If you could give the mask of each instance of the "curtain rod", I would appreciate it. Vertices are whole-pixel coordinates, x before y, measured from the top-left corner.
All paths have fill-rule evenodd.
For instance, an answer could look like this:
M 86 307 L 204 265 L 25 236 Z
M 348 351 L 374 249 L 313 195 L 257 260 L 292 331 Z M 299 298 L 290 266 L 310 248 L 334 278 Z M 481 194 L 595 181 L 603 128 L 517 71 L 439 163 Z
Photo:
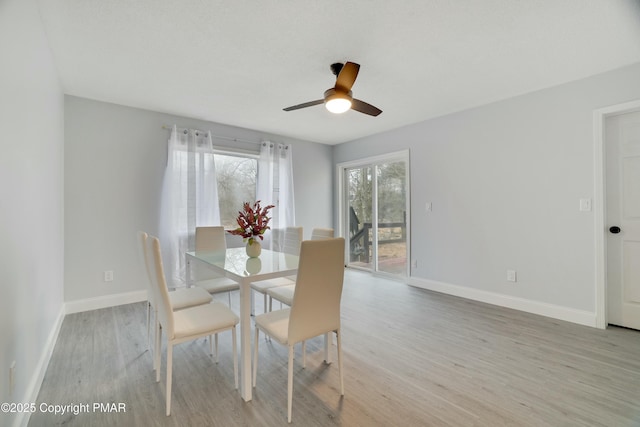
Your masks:
M 219 135 L 211 134 L 212 138 L 215 138 L 229 140 L 235 142 L 241 142 L 253 144 L 258 144 L 258 145 L 262 143 L 261 141 L 252 141 L 244 139 L 232 137 L 223 136 Z M 198 129 L 189 128 L 177 127 L 177 129 L 182 130 L 192 130 L 204 133 L 210 132 Z M 163 125 L 162 128 L 166 130 L 172 130 L 174 126 Z

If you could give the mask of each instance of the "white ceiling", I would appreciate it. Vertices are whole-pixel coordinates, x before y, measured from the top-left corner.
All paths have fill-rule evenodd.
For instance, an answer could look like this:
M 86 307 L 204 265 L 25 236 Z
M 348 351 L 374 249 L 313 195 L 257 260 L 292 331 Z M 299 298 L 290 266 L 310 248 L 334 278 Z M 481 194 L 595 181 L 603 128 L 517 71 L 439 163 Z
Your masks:
M 65 93 L 98 100 L 243 127 L 321 143 L 334 144 L 588 76 L 640 61 L 640 0 L 398 0 L 249 0 L 239 1 L 201 0 L 38 0 L 39 7 Z M 384 110 L 376 119 L 353 111 L 337 116 L 327 112 L 322 105 L 285 113 L 283 107 L 321 98 L 324 91 L 336 82 L 328 65 L 349 60 L 361 64 L 360 74 L 353 88 L 354 96 Z

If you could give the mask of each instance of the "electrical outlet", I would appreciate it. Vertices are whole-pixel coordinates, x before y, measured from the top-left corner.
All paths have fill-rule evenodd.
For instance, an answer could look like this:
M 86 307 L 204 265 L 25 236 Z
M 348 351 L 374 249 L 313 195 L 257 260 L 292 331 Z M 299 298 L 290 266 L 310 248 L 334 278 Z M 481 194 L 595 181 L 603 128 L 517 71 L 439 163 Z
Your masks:
M 109 282 L 113 281 L 113 271 L 109 270 L 110 271 L 104 271 L 104 280 L 105 282 Z
M 9 370 L 9 395 L 12 396 L 14 391 L 15 385 L 15 371 L 16 361 L 14 360 L 11 364 Z
M 418 267 L 418 263 L 417 259 L 413 259 L 415 260 L 412 260 L 412 265 L 411 263 L 412 268 L 416 268 Z
M 590 198 L 583 198 L 585 199 L 580 199 L 579 208 L 580 211 L 583 212 L 588 212 L 592 210 L 592 202 Z
M 515 270 L 507 270 L 507 281 L 512 282 L 516 282 L 517 280 L 517 274 Z

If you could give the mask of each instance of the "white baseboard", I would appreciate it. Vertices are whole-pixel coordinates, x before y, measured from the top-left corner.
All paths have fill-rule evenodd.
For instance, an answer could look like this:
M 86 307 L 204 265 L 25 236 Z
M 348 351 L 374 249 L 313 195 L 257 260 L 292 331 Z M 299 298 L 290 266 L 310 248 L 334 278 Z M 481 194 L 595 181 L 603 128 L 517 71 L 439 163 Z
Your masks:
M 82 312 L 128 304 L 147 300 L 147 290 L 140 290 L 130 292 L 103 296 L 79 300 L 65 302 L 65 313 L 69 314 Z
M 596 318 L 596 313 L 526 299 L 457 285 L 420 278 L 411 277 L 408 281 L 409 285 L 442 293 L 513 309 L 565 321 L 592 327 L 597 327 Z
M 41 356 L 28 385 L 24 398 L 18 402 L 37 402 L 37 398 L 53 352 L 61 327 L 65 315 L 64 304 L 60 309 L 54 325 L 50 332 L 46 342 Z M 14 422 L 14 427 L 27 427 L 31 413 L 27 412 L 20 412 Z

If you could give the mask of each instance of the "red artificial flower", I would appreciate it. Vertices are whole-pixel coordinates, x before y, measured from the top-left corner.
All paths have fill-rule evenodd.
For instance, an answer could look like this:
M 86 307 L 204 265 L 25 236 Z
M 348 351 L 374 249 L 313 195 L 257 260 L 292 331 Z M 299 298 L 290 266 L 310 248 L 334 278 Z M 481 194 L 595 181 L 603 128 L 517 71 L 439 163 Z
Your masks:
M 275 207 L 275 205 L 270 205 L 263 208 L 260 205 L 260 201 L 256 201 L 253 206 L 248 202 L 243 203 L 243 211 L 239 211 L 237 220 L 238 228 L 232 230 L 228 230 L 229 233 L 235 235 L 239 235 L 246 239 L 254 239 L 258 237 L 263 240 L 263 234 L 270 228 L 268 224 L 271 218 L 267 216 L 269 210 Z

